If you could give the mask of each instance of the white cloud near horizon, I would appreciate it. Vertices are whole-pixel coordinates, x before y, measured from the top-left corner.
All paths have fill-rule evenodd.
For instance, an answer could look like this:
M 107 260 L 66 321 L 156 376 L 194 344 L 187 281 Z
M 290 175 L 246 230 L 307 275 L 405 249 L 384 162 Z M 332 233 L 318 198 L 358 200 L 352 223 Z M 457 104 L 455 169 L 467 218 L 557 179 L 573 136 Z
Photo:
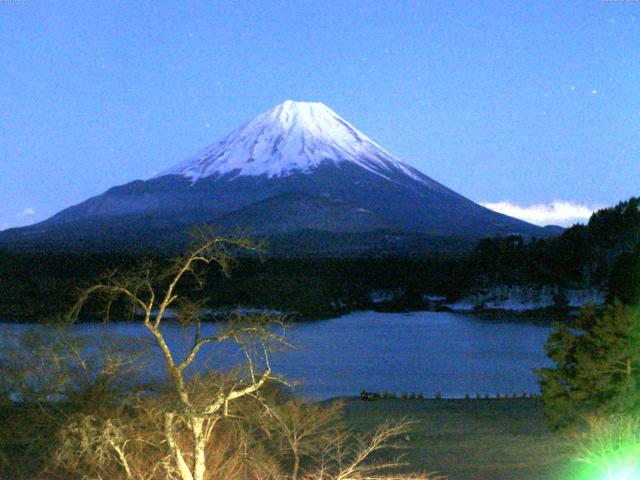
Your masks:
M 37 213 L 32 207 L 26 207 L 21 210 L 13 213 L 0 211 L 0 231 L 7 230 L 5 229 L 27 226 L 37 222 Z
M 480 204 L 485 207 L 495 211 L 501 213 L 541 226 L 550 225 L 559 225 L 565 227 L 570 226 L 576 223 L 587 223 L 592 213 L 598 209 L 568 201 L 555 201 L 549 204 L 537 204 L 526 206 L 518 205 L 508 201 L 501 202 L 485 202 Z

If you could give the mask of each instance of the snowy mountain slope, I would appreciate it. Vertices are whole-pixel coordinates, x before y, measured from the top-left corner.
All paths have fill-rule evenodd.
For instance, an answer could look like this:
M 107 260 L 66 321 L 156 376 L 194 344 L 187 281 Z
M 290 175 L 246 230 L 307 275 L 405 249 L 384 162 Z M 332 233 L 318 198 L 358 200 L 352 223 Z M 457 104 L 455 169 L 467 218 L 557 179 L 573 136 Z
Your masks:
M 263 236 L 278 235 L 281 246 L 284 236 L 298 232 L 330 232 L 333 237 L 344 233 L 351 242 L 358 235 L 363 238 L 361 245 L 369 244 L 365 237 L 381 231 L 396 232 L 416 238 L 457 236 L 475 238 L 499 235 L 549 236 L 544 229 L 484 208 L 441 184 L 393 156 L 322 104 L 287 101 L 240 127 L 221 141 L 148 180 L 140 180 L 112 188 L 106 192 L 62 211 L 41 224 L 0 233 L 0 244 L 64 240 L 65 244 L 92 245 L 109 237 L 109 245 L 130 241 L 152 246 L 169 238 L 183 238 L 190 225 L 208 223 L 230 230 L 239 227 Z M 354 250 L 345 244 L 345 251 Z
M 388 175 L 398 171 L 435 188 L 439 186 L 412 167 L 397 159 L 347 122 L 322 103 L 287 101 L 260 115 L 233 132 L 221 141 L 206 148 L 177 165 L 155 176 L 178 175 L 184 176 L 194 182 L 215 174 L 222 176 L 229 175 L 228 181 L 240 176 L 256 176 L 265 175 L 269 178 L 286 176 L 295 173 L 309 173 L 323 163 L 349 161 L 384 178 L 389 179 Z

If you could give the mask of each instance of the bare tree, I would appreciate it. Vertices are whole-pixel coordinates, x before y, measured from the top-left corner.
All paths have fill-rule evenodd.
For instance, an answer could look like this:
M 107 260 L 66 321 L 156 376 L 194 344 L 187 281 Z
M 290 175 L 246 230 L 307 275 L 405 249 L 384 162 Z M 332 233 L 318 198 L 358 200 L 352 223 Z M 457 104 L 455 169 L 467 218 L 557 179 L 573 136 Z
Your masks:
M 267 438 L 273 443 L 281 456 L 291 456 L 290 471 L 290 480 L 298 480 L 303 458 L 308 457 L 312 460 L 326 445 L 341 435 L 340 415 L 342 407 L 342 403 L 336 402 L 326 406 L 307 403 L 294 399 L 282 403 L 262 401 L 263 413 L 258 419 L 261 429 Z
M 399 467 L 405 465 L 402 456 L 394 456 L 390 460 L 379 462 L 372 461 L 371 457 L 381 450 L 398 447 L 393 441 L 406 433 L 409 429 L 411 422 L 405 420 L 395 423 L 391 422 L 383 424 L 370 433 L 357 435 L 349 430 L 345 430 L 327 442 L 319 456 L 319 466 L 317 470 L 310 478 L 317 480 L 345 480 L 382 478 L 375 475 L 382 471 Z
M 164 438 L 168 447 L 172 466 L 181 480 L 204 480 L 207 471 L 206 446 L 211 441 L 216 423 L 229 413 L 229 403 L 255 393 L 273 378 L 269 362 L 269 344 L 283 342 L 282 335 L 274 333 L 267 325 L 267 319 L 263 317 L 235 322 L 214 335 L 203 335 L 198 305 L 188 301 L 180 288 L 189 283 L 200 287 L 204 285 L 204 266 L 215 265 L 227 275 L 234 264 L 238 250 L 257 250 L 256 246 L 247 239 L 212 236 L 205 231 L 183 257 L 178 258 L 164 273 L 156 274 L 150 262 L 125 273 L 109 272 L 101 282 L 84 289 L 70 314 L 70 319 L 75 321 L 89 299 L 96 296 L 105 300 L 105 318 L 108 319 L 114 302 L 122 298 L 130 305 L 132 314 L 141 315 L 143 324 L 161 351 L 176 399 L 175 404 L 164 412 Z M 244 352 L 247 373 L 231 384 L 221 383 L 213 390 L 192 389 L 186 374 L 188 367 L 192 366 L 205 346 L 226 341 L 235 342 Z M 162 326 L 171 313 L 176 315 L 180 322 L 191 327 L 191 345 L 184 357 L 178 358 L 170 346 Z M 191 437 L 189 441 L 176 434 L 177 430 L 187 428 Z M 126 461 L 120 460 L 122 467 L 126 471 Z
M 62 324 L 53 324 L 41 329 L 26 329 L 13 335 L 6 335 L 2 340 L 2 348 L 0 352 L 0 392 L 10 398 L 26 403 L 54 406 L 53 400 L 61 400 L 81 404 L 94 401 L 98 403 L 119 398 L 126 394 L 127 386 L 142 370 L 147 359 L 148 350 L 142 342 L 133 339 L 125 344 L 119 344 L 108 335 L 102 335 L 98 338 L 92 338 L 72 333 Z
M 132 340 L 125 343 L 114 342 L 111 336 L 90 337 L 75 333 L 61 325 L 56 324 L 22 330 L 2 337 L 0 352 L 0 408 L 3 417 L 0 421 L 0 478 L 39 478 L 59 449 L 56 433 L 83 412 L 98 416 L 105 410 L 113 417 L 115 407 L 127 405 L 130 399 L 131 385 L 141 383 L 141 371 L 145 366 L 148 350 L 142 342 Z
M 160 271 L 150 261 L 125 272 L 108 272 L 101 281 L 82 291 L 68 318 L 73 322 L 97 299 L 102 302 L 105 321 L 115 314 L 139 319 L 159 351 L 169 380 L 152 395 L 113 396 L 118 375 L 135 371 L 141 359 L 135 352 L 105 353 L 96 370 L 86 360 L 87 349 L 79 344 L 63 345 L 34 357 L 34 369 L 43 380 L 35 391 L 43 399 L 80 383 L 83 388 L 67 390 L 66 399 L 86 397 L 85 391 L 96 392 L 97 401 L 86 403 L 89 407 L 70 412 L 57 434 L 58 446 L 50 459 L 46 473 L 58 479 L 60 473 L 100 479 L 123 478 L 130 480 L 248 480 L 362 480 L 375 477 L 384 468 L 401 466 L 400 457 L 376 456 L 378 452 L 393 446 L 394 440 L 406 431 L 407 423 L 387 424 L 369 434 L 356 435 L 341 425 L 339 407 L 316 405 L 281 397 L 269 363 L 270 352 L 286 345 L 283 328 L 277 320 L 260 315 L 240 315 L 216 329 L 205 328 L 200 317 L 201 305 L 191 299 L 193 290 L 203 287 L 207 266 L 217 266 L 227 275 L 234 264 L 238 249 L 255 250 L 255 246 L 245 239 L 216 237 L 205 234 L 185 254 Z M 225 373 L 220 365 L 202 364 L 208 348 L 228 341 L 241 356 L 244 368 Z M 189 343 L 186 352 L 176 349 L 167 335 L 167 319 L 183 324 Z
M 359 434 L 346 427 L 343 421 L 343 402 L 335 401 L 325 404 L 313 404 L 293 398 L 285 402 L 259 398 L 262 405 L 262 414 L 257 421 L 275 452 L 290 473 L 279 478 L 313 480 L 344 480 L 389 479 L 394 478 L 399 479 L 420 478 L 425 480 L 445 478 L 427 474 L 412 478 L 404 475 L 394 477 L 382 476 L 382 472 L 406 466 L 402 454 L 396 454 L 398 449 L 402 449 L 401 441 L 413 423 L 403 418 L 396 422 L 388 422 L 381 425 L 373 431 Z

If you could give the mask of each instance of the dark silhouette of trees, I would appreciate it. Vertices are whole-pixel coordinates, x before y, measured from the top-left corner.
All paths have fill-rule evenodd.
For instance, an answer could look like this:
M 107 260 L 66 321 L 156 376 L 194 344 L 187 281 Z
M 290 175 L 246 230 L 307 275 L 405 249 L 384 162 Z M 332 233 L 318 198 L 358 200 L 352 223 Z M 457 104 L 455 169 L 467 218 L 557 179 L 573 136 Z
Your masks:
M 632 305 L 636 305 L 640 304 L 640 242 L 633 251 L 621 254 L 614 265 L 609 281 L 609 300 L 617 299 L 625 304 Z

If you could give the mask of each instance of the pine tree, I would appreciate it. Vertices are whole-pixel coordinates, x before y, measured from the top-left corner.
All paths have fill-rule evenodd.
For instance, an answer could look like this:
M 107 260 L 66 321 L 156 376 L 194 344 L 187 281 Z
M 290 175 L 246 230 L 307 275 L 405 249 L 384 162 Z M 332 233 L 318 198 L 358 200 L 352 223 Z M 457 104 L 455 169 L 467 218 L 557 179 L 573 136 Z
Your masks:
M 609 279 L 609 299 L 617 299 L 626 304 L 633 305 L 640 305 L 640 243 L 638 243 L 634 251 L 622 254 L 616 261 Z
M 616 302 L 599 312 L 593 307 L 584 309 L 577 322 L 576 330 L 560 324 L 545 345 L 546 352 L 556 365 L 552 368 L 537 370 L 541 386 L 544 411 L 553 429 L 565 429 L 579 424 L 580 420 L 590 415 L 622 414 L 633 415 L 640 413 L 640 308 Z

